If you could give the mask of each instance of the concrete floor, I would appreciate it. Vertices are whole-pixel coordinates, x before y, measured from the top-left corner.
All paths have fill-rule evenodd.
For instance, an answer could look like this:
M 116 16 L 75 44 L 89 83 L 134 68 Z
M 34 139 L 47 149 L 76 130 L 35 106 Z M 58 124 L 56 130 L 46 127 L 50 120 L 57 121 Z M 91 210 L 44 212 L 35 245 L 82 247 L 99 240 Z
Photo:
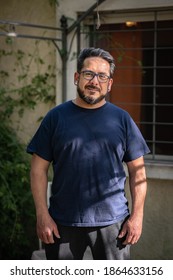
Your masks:
M 39 249 L 41 250 L 37 250 L 32 253 L 31 260 L 46 260 L 45 250 L 43 249 Z M 86 260 L 90 260 L 93 259 L 91 253 L 89 246 L 86 250 L 85 255 L 84 253 L 84 258 L 82 259 Z

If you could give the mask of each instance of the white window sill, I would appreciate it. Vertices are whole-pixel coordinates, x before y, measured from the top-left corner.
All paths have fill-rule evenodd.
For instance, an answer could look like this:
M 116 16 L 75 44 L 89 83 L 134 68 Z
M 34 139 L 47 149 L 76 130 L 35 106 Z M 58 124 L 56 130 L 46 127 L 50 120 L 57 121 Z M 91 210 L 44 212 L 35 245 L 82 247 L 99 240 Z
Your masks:
M 173 163 L 167 162 L 161 162 L 151 161 L 145 160 L 145 164 L 147 177 L 148 179 L 152 179 L 169 180 L 173 180 Z M 124 165 L 126 173 L 127 177 L 128 175 L 127 167 L 128 166 Z
M 145 161 L 146 170 L 147 178 L 157 179 L 164 180 L 173 180 L 173 163 L 163 162 L 161 162 Z

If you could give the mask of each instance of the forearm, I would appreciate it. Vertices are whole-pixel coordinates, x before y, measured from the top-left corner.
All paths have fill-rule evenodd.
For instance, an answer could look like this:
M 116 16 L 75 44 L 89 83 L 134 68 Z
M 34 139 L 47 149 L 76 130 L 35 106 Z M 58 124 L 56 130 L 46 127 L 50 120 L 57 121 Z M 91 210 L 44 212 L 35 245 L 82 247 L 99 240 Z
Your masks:
M 130 175 L 129 180 L 130 189 L 132 201 L 131 216 L 137 216 L 143 218 L 144 206 L 146 195 L 147 188 L 147 184 L 146 179 L 145 172 L 143 169 L 143 172 L 137 172 L 141 174 L 136 174 Z
M 145 171 L 144 161 L 143 157 L 140 158 L 131 162 L 127 163 L 129 176 L 129 184 L 132 201 L 132 205 L 131 214 L 134 215 L 143 215 L 144 205 L 146 196 L 147 188 L 146 172 Z
M 31 167 L 30 177 L 31 181 L 31 189 L 33 196 L 35 204 L 37 220 L 37 233 L 39 238 L 45 243 L 54 243 L 54 235 L 58 238 L 60 237 L 59 234 L 56 224 L 49 214 L 47 204 L 47 192 L 48 178 L 48 174 L 49 162 L 41 158 L 35 154 L 34 154 L 32 158 Z
M 42 172 L 36 172 L 31 170 L 31 176 L 30 174 L 31 180 L 31 189 L 35 205 L 36 213 L 37 216 L 41 213 L 47 212 L 47 186 L 48 180 L 46 174 L 45 174 Z
M 36 214 L 37 216 L 40 214 L 47 213 L 48 209 L 47 208 L 47 191 L 48 177 L 47 172 L 48 174 L 48 169 L 49 163 L 45 161 L 42 161 L 38 156 L 34 155 L 32 159 L 30 177 L 31 185 L 31 189 L 35 205 L 36 210 Z
M 146 195 L 147 187 L 146 177 L 144 164 L 143 157 L 142 157 L 138 159 L 127 163 L 129 175 L 129 183 L 132 201 L 131 213 L 129 219 L 124 223 L 123 227 L 119 236 L 121 238 L 127 234 L 126 238 L 123 244 L 134 244 L 138 241 L 140 237 L 142 232 L 143 216 L 145 199 Z

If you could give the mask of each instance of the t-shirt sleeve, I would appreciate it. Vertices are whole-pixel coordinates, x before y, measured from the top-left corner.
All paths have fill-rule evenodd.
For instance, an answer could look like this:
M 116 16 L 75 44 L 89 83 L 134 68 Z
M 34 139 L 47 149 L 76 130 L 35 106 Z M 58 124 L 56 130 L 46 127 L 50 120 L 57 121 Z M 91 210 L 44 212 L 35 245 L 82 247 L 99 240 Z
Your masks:
M 35 134 L 31 140 L 27 147 L 27 153 L 34 154 L 34 153 L 41 157 L 42 158 L 50 162 L 53 160 L 52 149 L 52 131 L 50 114 L 47 114 L 43 120 Z
M 139 129 L 133 120 L 129 115 L 127 115 L 126 124 L 126 150 L 124 156 L 124 162 L 128 162 L 136 159 L 149 153 L 150 153 L 150 151 Z

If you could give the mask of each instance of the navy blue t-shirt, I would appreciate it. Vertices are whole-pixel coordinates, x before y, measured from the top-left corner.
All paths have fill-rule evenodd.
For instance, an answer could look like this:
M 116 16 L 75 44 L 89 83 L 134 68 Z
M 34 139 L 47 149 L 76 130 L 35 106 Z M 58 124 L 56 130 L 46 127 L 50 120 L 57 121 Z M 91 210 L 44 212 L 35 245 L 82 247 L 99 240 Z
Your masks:
M 75 105 L 72 101 L 68 101 L 54 108 L 48 112 L 27 148 L 27 153 L 34 153 L 53 164 L 54 175 L 52 185 L 52 196 L 50 199 L 50 213 L 54 220 L 60 224 L 72 226 L 100 226 L 107 225 L 118 222 L 125 218 L 129 213 L 127 200 L 125 196 L 124 187 L 126 179 L 123 163 L 136 159 L 150 152 L 137 126 L 127 112 L 108 102 L 96 109 L 86 109 Z

